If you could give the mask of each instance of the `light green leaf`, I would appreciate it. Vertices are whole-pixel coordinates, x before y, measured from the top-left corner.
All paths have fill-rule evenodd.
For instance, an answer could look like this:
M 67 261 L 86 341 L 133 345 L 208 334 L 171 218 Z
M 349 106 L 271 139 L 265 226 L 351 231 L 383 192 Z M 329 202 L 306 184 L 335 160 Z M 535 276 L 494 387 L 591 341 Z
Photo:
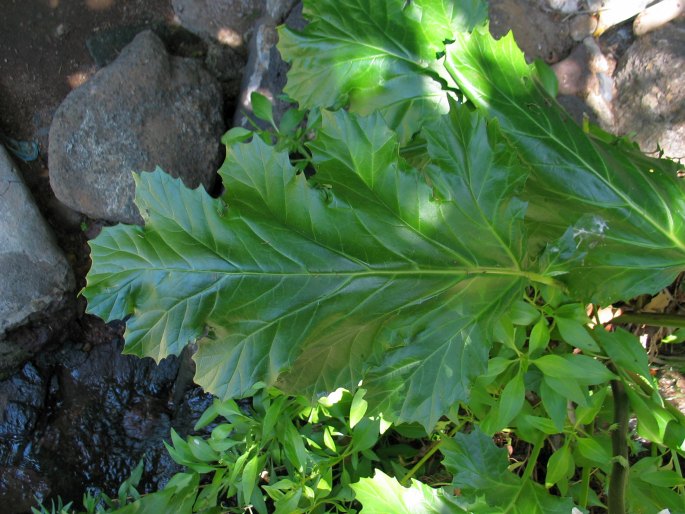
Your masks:
M 366 392 L 366 390 L 359 388 L 356 392 L 352 400 L 350 407 L 349 424 L 350 428 L 354 428 L 365 415 L 368 407 L 368 403 L 364 399 L 364 395 Z
M 531 331 L 529 338 L 529 354 L 531 358 L 537 357 L 542 353 L 549 343 L 550 339 L 550 333 L 547 321 L 544 317 L 538 320 Z
M 262 464 L 262 460 L 258 455 L 254 455 L 245 465 L 242 472 L 241 480 L 242 486 L 243 502 L 246 504 L 250 503 L 254 489 L 258 481 L 258 476 L 261 470 Z
M 221 143 L 227 146 L 230 146 L 234 144 L 243 142 L 249 139 L 253 136 L 253 132 L 249 130 L 242 127 L 233 127 L 224 134 L 221 139 Z
M 576 442 L 578 451 L 583 457 L 600 465 L 605 465 L 611 461 L 612 456 L 610 447 L 599 443 L 595 438 L 584 437 L 578 439 Z
M 553 281 L 525 270 L 526 257 L 522 250 L 522 205 L 514 196 L 526 173 L 514 165 L 496 130 L 465 109 L 455 107 L 455 112 L 427 131 L 428 148 L 437 154 L 429 170 L 431 183 L 399 159 L 397 140 L 378 115 L 360 119 L 342 112 L 324 114 L 322 128 L 310 148 L 317 171 L 314 182 L 295 172 L 286 154 L 276 152 L 259 139 L 231 147 L 221 172 L 227 192 L 214 201 L 201 190 L 188 190 L 162 172 L 137 176 L 137 202 L 147 225 L 143 227 L 108 227 L 91 243 L 93 262 L 85 292 L 90 312 L 109 320 L 128 318 L 125 351 L 158 359 L 177 353 L 190 341 L 197 341 L 196 382 L 222 399 L 249 394 L 257 383 L 276 384 L 284 390 L 317 395 L 343 387 L 353 390 L 363 378 L 371 411 L 381 411 L 396 422 L 419 421 L 429 429 L 454 402 L 466 400 L 472 379 L 485 371 L 491 324 L 531 280 Z M 475 234 L 473 242 L 463 234 Z
M 434 489 L 412 478 L 410 487 L 403 487 L 395 478 L 391 477 L 376 469 L 373 478 L 364 478 L 350 486 L 354 491 L 357 499 L 362 505 L 361 514 L 441 514 L 464 513 L 464 510 L 445 500 L 443 490 Z
M 556 434 L 559 433 L 559 430 L 551 419 L 538 416 L 528 415 L 524 415 L 525 422 L 540 431 L 548 435 Z
M 318 0 L 305 2 L 303 13 L 310 23 L 300 33 L 283 26 L 280 31 L 278 47 L 284 59 L 291 63 L 285 92 L 299 103 L 300 108 L 348 106 L 351 111 L 366 115 L 378 109 L 392 128 L 397 130 L 402 141 L 407 141 L 423 122 L 447 111 L 447 96 L 441 85 L 440 73 L 444 73 L 435 55 L 444 49 L 443 41 L 451 38 L 454 31 L 467 29 L 484 21 L 486 14 L 485 2 L 478 0 L 461 1 L 457 4 L 450 0 L 384 0 Z
M 199 489 L 199 475 L 196 473 L 179 473 L 174 476 L 161 491 L 143 496 L 136 501 L 122 508 L 116 510 L 116 514 L 158 514 L 164 512 L 173 512 L 179 514 L 191 514 Z
M 547 264 L 549 271 L 556 268 L 575 296 L 602 304 L 643 293 L 656 291 L 669 284 L 685 266 L 685 184 L 676 177 L 677 164 L 645 157 L 634 146 L 619 140 L 606 142 L 592 137 L 574 122 L 541 85 L 534 65 L 528 65 L 510 34 L 496 41 L 486 29 L 471 32 L 454 34 L 454 43 L 447 46 L 445 66 L 456 86 L 487 116 L 496 117 L 518 153 L 531 167 L 531 176 L 526 187 L 526 199 L 530 201 L 527 214 L 533 244 L 544 246 L 559 237 L 558 243 L 548 245 Z M 577 265 L 569 269 L 568 260 L 573 257 Z

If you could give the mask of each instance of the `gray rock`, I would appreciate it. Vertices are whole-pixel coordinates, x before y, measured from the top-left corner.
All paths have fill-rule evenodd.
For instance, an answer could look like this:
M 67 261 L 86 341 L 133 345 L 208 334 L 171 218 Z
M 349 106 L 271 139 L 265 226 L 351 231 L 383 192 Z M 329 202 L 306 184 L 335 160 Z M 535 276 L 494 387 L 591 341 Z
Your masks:
M 257 19 L 264 15 L 268 3 L 272 3 L 273 0 L 232 0 L 172 0 L 172 5 L 175 14 L 183 27 L 205 38 L 212 38 L 233 47 L 243 46 L 249 38 L 253 27 Z
M 267 7 L 267 14 L 259 20 L 254 30 L 254 34 L 249 46 L 249 56 L 244 75 L 237 107 L 235 113 L 233 122 L 235 126 L 249 127 L 248 118 L 252 112 L 250 97 L 253 92 L 259 92 L 271 100 L 274 106 L 273 112 L 276 123 L 290 105 L 278 98 L 282 92 L 287 80 L 288 65 L 282 60 L 276 46 L 278 41 L 277 26 L 284 22 L 289 27 L 297 29 L 303 28 L 305 24 L 302 14 L 302 4 L 296 0 L 269 0 Z
M 142 219 L 134 203 L 134 183 L 131 171 L 152 171 L 157 165 L 175 177 L 180 177 L 187 187 L 195 188 L 202 183 L 207 189 L 212 186 L 221 157 L 220 138 L 225 128 L 222 118 L 222 92 L 216 80 L 195 60 L 170 56 L 161 41 L 152 31 L 140 32 L 112 64 L 101 70 L 82 86 L 71 92 L 57 110 L 50 129 L 49 148 L 50 183 L 58 199 L 70 207 L 91 217 L 130 223 L 141 223 Z
M 614 104 L 616 131 L 623 134 L 634 133 L 634 137 L 644 152 L 651 153 L 657 151 L 657 145 L 662 148 L 666 156 L 677 158 L 685 158 L 685 61 L 685 22 L 669 24 L 636 40 L 627 51 L 619 63 L 615 78 L 618 95 Z
M 0 369 L 7 369 L 22 363 L 22 350 L 4 341 L 3 337 L 7 331 L 24 324 L 36 317 L 49 312 L 60 305 L 65 294 L 73 289 L 74 283 L 72 271 L 64 255 L 57 245 L 50 229 L 42 217 L 20 175 L 4 147 L 0 147 L 0 292 Z

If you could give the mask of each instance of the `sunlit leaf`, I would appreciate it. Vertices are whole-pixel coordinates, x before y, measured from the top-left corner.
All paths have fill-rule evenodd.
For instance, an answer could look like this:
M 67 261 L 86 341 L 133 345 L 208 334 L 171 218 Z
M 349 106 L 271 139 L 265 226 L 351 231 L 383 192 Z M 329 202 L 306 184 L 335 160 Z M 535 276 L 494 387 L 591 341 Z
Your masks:
M 685 266 L 685 185 L 676 178 L 677 164 L 668 161 L 652 159 L 642 155 L 636 147 L 619 140 L 607 142 L 592 137 L 582 130 L 545 90 L 538 80 L 534 65 L 528 65 L 510 34 L 497 41 L 485 29 L 455 34 L 453 43 L 447 46 L 445 65 L 456 85 L 484 114 L 498 118 L 504 132 L 510 137 L 514 148 L 531 167 L 531 176 L 527 184 L 528 218 L 531 231 L 531 244 L 548 245 L 548 267 L 559 271 L 575 296 L 604 304 L 641 293 L 655 291 L 669 284 Z M 577 265 L 569 269 L 567 260 L 575 255 Z
M 375 470 L 374 478 L 364 478 L 350 486 L 354 491 L 357 499 L 362 505 L 361 514 L 451 514 L 464 513 L 464 510 L 445 500 L 443 490 L 434 489 L 412 478 L 410 487 L 404 487 L 394 478 L 388 476 L 380 470 Z
M 278 47 L 285 60 L 291 63 L 285 92 L 304 108 L 348 106 L 353 113 L 369 114 L 378 109 L 392 128 L 396 129 L 404 142 L 425 122 L 447 111 L 447 96 L 441 85 L 440 73 L 445 73 L 435 56 L 444 49 L 443 42 L 458 30 L 466 30 L 484 21 L 486 13 L 485 2 L 474 0 L 455 2 L 448 0 L 384 0 L 318 0 L 305 2 L 303 14 L 310 22 L 301 33 L 285 27 L 280 30 Z

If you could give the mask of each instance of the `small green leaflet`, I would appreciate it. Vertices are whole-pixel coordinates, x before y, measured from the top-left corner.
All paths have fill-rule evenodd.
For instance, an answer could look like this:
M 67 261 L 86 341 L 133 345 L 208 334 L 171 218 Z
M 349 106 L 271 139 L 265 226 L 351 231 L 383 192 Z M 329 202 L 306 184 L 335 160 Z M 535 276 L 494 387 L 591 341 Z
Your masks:
M 317 171 L 314 182 L 295 172 L 285 153 L 279 153 L 256 137 L 250 143 L 231 146 L 221 173 L 226 190 L 221 199 L 212 199 L 201 190 L 190 190 L 161 172 L 138 175 L 137 202 L 146 223 L 144 227 L 117 226 L 105 229 L 91 244 L 93 264 L 85 291 L 89 311 L 107 320 L 128 318 L 125 352 L 157 358 L 179 353 L 186 344 L 198 339 L 196 382 L 222 399 L 246 395 L 257 382 L 279 385 L 283 390 L 317 396 L 343 386 L 353 391 L 363 379 L 371 412 L 382 410 L 387 417 L 401 422 L 419 421 L 429 429 L 454 402 L 467 400 L 471 381 L 486 370 L 490 325 L 521 293 L 530 280 L 552 280 L 526 271 L 522 240 L 523 209 L 513 194 L 520 188 L 524 172 L 506 152 L 496 128 L 491 128 L 477 115 L 455 105 L 451 114 L 425 133 L 436 159 L 428 171 L 431 182 L 400 159 L 397 140 L 379 115 L 362 118 L 342 112 L 326 113 L 318 137 L 310 146 Z M 454 132 L 449 143 L 453 156 L 443 156 L 441 133 Z M 499 195 L 486 188 L 484 177 L 503 184 Z M 448 166 L 451 157 L 464 162 Z

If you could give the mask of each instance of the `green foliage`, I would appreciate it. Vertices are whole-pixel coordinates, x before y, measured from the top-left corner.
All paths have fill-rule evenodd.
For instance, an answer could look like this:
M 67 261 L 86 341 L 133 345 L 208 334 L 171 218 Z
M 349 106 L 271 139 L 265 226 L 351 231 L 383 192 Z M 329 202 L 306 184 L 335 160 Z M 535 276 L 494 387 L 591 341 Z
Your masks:
M 304 4 L 310 23 L 301 33 L 282 28 L 280 50 L 292 64 L 285 93 L 300 104 L 277 123 L 267 98 L 252 95 L 253 112 L 270 130 L 233 128 L 222 138 L 228 152 L 220 173 L 226 191 L 216 200 L 201 190 L 190 190 L 160 171 L 136 176 L 136 201 L 146 225 L 108 227 L 91 244 L 93 262 L 85 292 L 89 311 L 107 320 L 127 319 L 126 352 L 159 360 L 196 341 L 196 382 L 219 398 L 199 423 L 204 426 L 224 417 L 208 437 L 172 435 L 171 457 L 188 468 L 161 492 L 139 498 L 129 488 L 120 493 L 121 512 L 146 512 L 173 507 L 178 512 L 241 511 L 249 505 L 257 512 L 355 512 L 360 501 L 364 511 L 451 512 L 565 512 L 612 503 L 625 490 L 632 513 L 664 506 L 683 513 L 679 459 L 685 439 L 685 417 L 660 398 L 643 349 L 632 333 L 591 328 L 586 302 L 605 304 L 663 288 L 685 267 L 685 193 L 673 162 L 644 157 L 631 142 L 573 123 L 554 99 L 554 78 L 542 64 L 527 65 L 510 34 L 497 42 L 488 34 L 482 2 L 325 0 Z M 379 436 L 391 422 L 399 434 L 420 423 L 418 439 L 434 441 L 410 468 L 391 451 L 380 456 L 379 445 L 400 446 Z M 427 470 L 440 454 L 452 480 L 443 491 L 411 479 L 420 469 Z M 516 464 L 491 439 L 493 435 L 529 445 L 530 453 Z M 628 448 L 627 410 L 638 417 L 637 434 L 652 444 L 650 457 L 637 443 Z M 253 395 L 254 412 L 244 413 L 232 399 Z M 342 388 L 348 390 L 336 404 L 328 395 Z

